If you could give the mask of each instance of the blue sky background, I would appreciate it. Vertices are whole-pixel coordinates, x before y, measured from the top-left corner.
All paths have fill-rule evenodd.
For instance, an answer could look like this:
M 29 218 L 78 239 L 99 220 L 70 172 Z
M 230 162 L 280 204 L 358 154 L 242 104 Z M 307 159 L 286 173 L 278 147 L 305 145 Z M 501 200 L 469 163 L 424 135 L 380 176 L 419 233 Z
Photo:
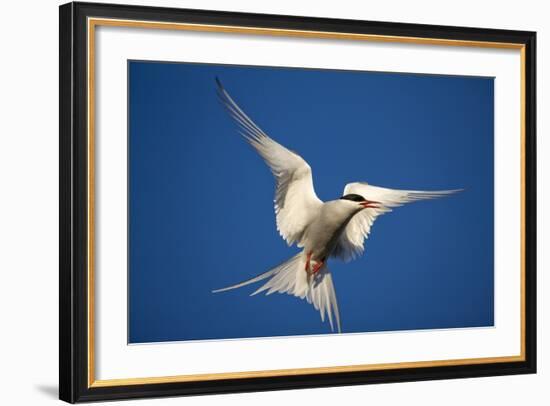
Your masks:
M 147 62 L 129 61 L 129 339 L 130 343 L 331 333 L 328 323 L 322 323 L 318 312 L 306 302 L 288 295 L 249 296 L 259 285 L 213 295 L 210 290 L 233 284 L 262 273 L 292 256 L 298 248 L 288 248 L 276 230 L 273 208 L 274 180 L 266 165 L 238 134 L 236 126 L 216 98 L 215 77 L 219 77 L 230 94 L 256 123 L 273 138 L 303 156 L 312 167 L 316 192 L 323 201 L 339 198 L 347 181 L 363 181 L 392 188 L 432 190 L 465 187 L 465 192 L 443 199 L 410 204 L 378 218 L 367 241 L 365 255 L 351 264 L 330 260 L 344 332 L 357 332 L 486 326 L 493 325 L 493 78 L 486 78 Z

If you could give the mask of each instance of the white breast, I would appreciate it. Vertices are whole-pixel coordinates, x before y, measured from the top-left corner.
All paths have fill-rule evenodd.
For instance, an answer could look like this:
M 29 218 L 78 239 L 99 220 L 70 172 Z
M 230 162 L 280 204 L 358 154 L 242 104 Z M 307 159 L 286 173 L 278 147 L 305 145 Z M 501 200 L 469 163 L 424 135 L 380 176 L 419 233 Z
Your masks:
M 361 208 L 357 203 L 344 200 L 336 200 L 325 202 L 319 211 L 319 213 L 307 228 L 304 237 L 304 248 L 306 253 L 313 252 L 313 259 L 322 259 L 329 256 L 338 238 L 349 221 Z

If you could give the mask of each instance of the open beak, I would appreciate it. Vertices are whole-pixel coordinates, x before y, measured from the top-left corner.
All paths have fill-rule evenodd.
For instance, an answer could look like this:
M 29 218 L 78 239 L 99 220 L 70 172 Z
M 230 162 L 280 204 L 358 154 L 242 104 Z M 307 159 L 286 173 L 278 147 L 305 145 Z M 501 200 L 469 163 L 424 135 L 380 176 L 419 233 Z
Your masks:
M 364 200 L 365 201 L 358 203 L 364 208 L 378 208 L 380 207 L 380 203 L 376 201 Z

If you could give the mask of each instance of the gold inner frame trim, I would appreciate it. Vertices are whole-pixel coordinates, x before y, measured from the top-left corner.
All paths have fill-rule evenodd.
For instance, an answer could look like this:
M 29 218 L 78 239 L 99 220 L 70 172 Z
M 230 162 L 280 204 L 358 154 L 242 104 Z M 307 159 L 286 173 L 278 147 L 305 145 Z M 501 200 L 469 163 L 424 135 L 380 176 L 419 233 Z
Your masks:
M 525 48 L 524 44 L 512 43 L 443 39 L 335 32 L 315 31 L 236 26 L 161 22 L 99 18 L 89 18 L 87 30 L 88 114 L 88 272 L 87 276 L 88 288 L 88 388 L 148 384 L 152 384 L 251 378 L 288 376 L 383 370 L 403 368 L 417 368 L 500 363 L 525 361 L 525 197 L 525 102 Z M 95 163 L 95 31 L 96 26 L 124 27 L 203 32 L 232 33 L 237 34 L 366 41 L 445 46 L 475 47 L 520 50 L 520 74 L 521 98 L 520 105 L 521 181 L 520 189 L 521 211 L 520 228 L 521 232 L 520 301 L 520 354 L 511 356 L 389 363 L 272 370 L 216 373 L 100 380 L 95 380 L 95 336 L 94 332 L 95 320 L 94 314 L 95 282 L 94 244 L 95 238 L 94 227 Z

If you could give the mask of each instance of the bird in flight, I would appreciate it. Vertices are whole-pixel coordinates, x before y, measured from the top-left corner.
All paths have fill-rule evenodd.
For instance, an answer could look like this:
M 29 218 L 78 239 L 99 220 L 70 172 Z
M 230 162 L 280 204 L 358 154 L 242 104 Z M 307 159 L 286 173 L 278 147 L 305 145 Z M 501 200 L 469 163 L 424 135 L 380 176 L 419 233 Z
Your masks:
M 240 133 L 265 161 L 276 179 L 274 206 L 278 231 L 289 246 L 296 244 L 302 251 L 276 267 L 251 279 L 212 292 L 223 292 L 266 280 L 252 295 L 266 291 L 267 295 L 276 292 L 289 294 L 306 300 L 319 311 L 323 322 L 327 317 L 333 332 L 335 323 L 338 332 L 342 331 L 336 295 L 331 274 L 327 266 L 328 258 L 337 258 L 347 262 L 362 255 L 365 241 L 369 235 L 374 221 L 382 214 L 391 212 L 393 208 L 415 201 L 443 197 L 460 190 L 427 191 L 399 190 L 375 186 L 362 182 L 354 182 L 346 185 L 340 199 L 323 202 L 317 196 L 314 189 L 311 167 L 301 156 L 275 141 L 253 122 L 236 103 L 225 89 L 218 78 L 216 78 L 218 96 L 224 107 L 240 128 Z

